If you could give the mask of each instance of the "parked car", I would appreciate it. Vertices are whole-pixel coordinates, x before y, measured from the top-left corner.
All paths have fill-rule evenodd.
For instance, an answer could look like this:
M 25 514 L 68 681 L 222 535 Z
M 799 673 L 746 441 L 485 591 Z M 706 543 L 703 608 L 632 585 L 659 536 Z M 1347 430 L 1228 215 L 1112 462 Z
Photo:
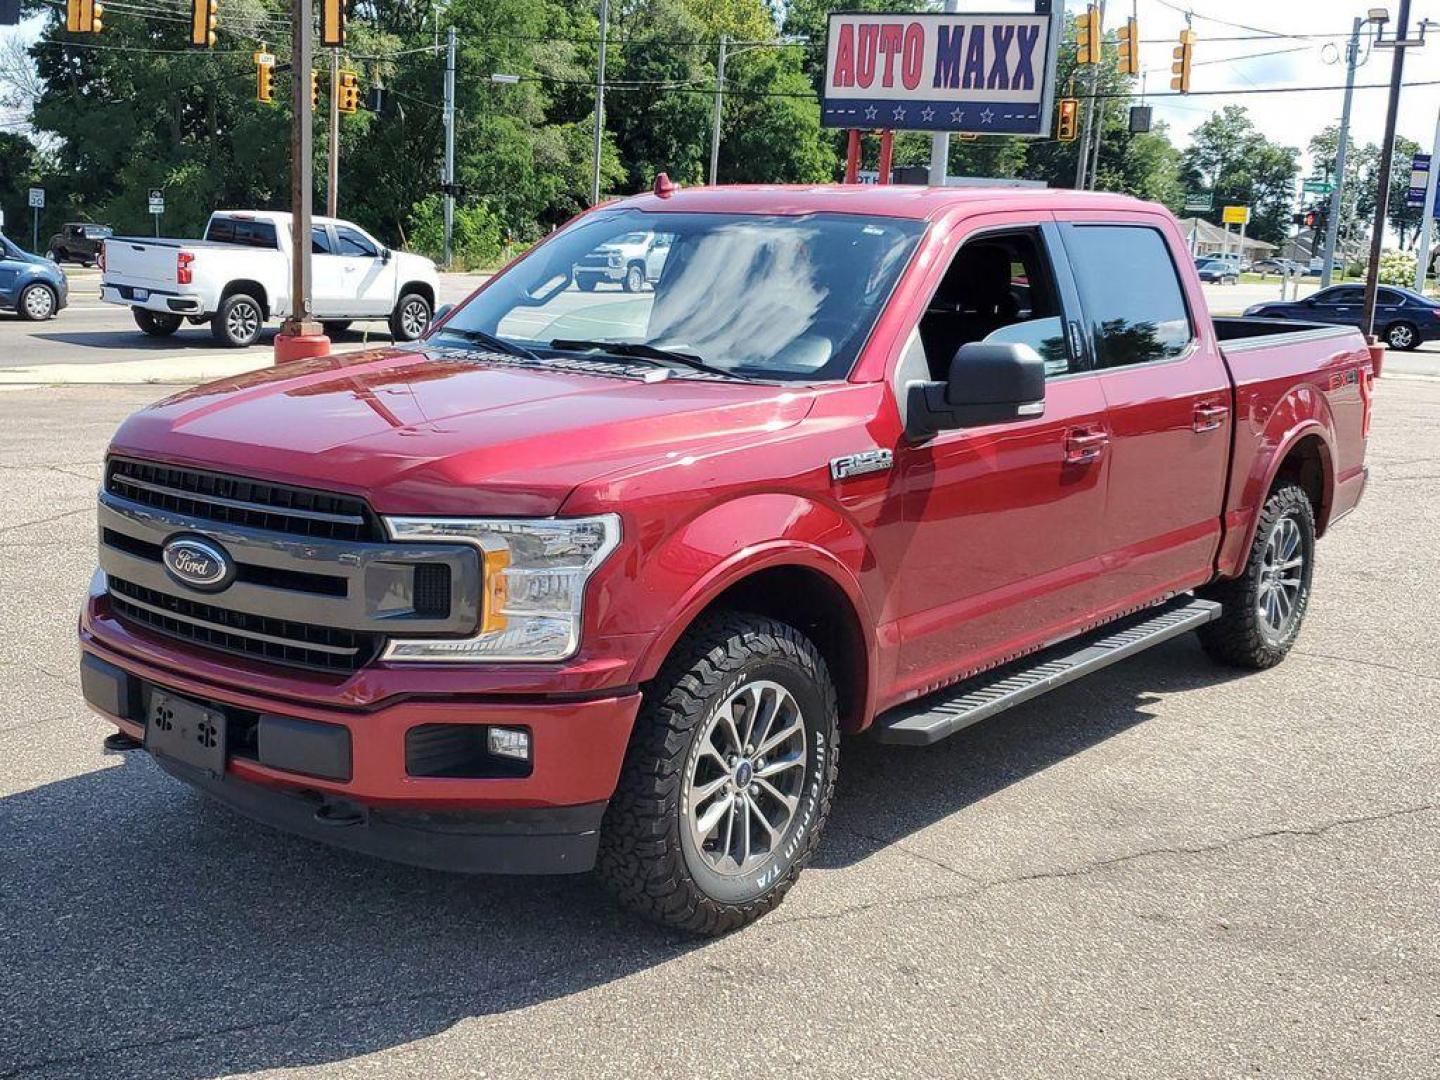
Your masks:
M 574 275 L 578 286 L 585 291 L 592 291 L 602 282 L 619 283 L 626 292 L 639 292 L 647 284 L 657 281 L 663 269 L 670 245 L 670 235 L 666 233 L 638 232 L 624 236 L 600 246 L 584 255 L 574 266 Z
M 1291 276 L 1301 273 L 1303 266 L 1291 260 L 1282 258 L 1267 258 L 1254 263 L 1251 269 L 1261 275 L 1276 274 L 1283 276 Z
M 1402 287 L 1382 286 L 1378 290 L 1374 328 L 1379 338 L 1396 350 L 1414 350 L 1424 341 L 1440 340 L 1440 301 Z M 1363 319 L 1365 287 L 1358 285 L 1338 285 L 1320 291 L 1302 300 L 1286 302 L 1280 301 L 1254 305 L 1246 310 L 1245 315 L 1274 319 L 1296 319 L 1311 323 L 1322 323 L 1359 328 Z
M 1239 272 L 1233 263 L 1218 259 L 1204 258 L 1196 260 L 1195 265 L 1197 274 L 1203 283 L 1237 284 L 1239 280 Z
M 114 234 L 110 226 L 90 223 L 67 223 L 50 239 L 47 250 L 48 259 L 58 264 L 65 261 L 75 262 L 85 266 L 92 266 L 98 261 L 104 241 Z
M 1302 276 L 1313 277 L 1321 277 L 1324 265 L 1324 258 L 1312 258 L 1304 270 Z M 1345 263 L 1338 258 L 1332 261 L 1332 273 L 1343 276 L 1345 272 Z
M 130 307 L 138 327 L 149 336 L 171 335 L 188 319 L 193 325 L 208 322 L 217 342 L 239 348 L 254 343 L 264 322 L 290 315 L 291 241 L 290 214 L 278 212 L 220 211 L 210 217 L 203 240 L 113 237 L 105 241 L 101 300 Z M 398 341 L 413 341 L 427 329 L 435 306 L 438 280 L 435 264 L 420 256 L 392 251 L 352 222 L 316 217 L 311 224 L 312 313 L 330 333 L 339 333 L 358 320 L 388 320 L 391 336 Z
M 14 311 L 24 320 L 41 321 L 51 318 L 68 304 L 68 280 L 55 263 L 40 256 L 26 252 L 7 237 L 0 233 L 0 310 Z
M 1316 542 L 1362 498 L 1374 364 L 1353 328 L 1210 316 L 1175 218 L 1156 204 L 1067 190 L 799 186 L 673 190 L 602 205 L 557 231 L 443 317 L 420 343 L 324 364 L 304 362 L 185 390 L 130 417 L 113 436 L 99 498 L 99 566 L 79 623 L 84 698 L 112 724 L 111 750 L 145 748 L 163 769 L 255 819 L 355 851 L 458 872 L 597 872 L 627 906 L 687 932 L 725 933 L 773 910 L 821 842 L 845 739 L 922 745 L 1192 629 L 1218 661 L 1257 670 L 1280 663 L 1295 642 L 1311 597 Z M 673 237 L 653 293 L 583 293 L 572 269 L 595 249 L 644 232 Z

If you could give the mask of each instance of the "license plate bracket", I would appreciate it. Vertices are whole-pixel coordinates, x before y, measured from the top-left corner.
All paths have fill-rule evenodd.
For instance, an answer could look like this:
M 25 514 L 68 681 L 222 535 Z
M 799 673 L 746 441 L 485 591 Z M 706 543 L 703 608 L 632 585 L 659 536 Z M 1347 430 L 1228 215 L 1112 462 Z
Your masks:
M 148 301 L 149 297 L 149 293 L 148 289 L 133 288 L 132 291 L 132 298 L 137 301 Z
M 179 761 L 205 771 L 217 778 L 223 777 L 226 758 L 226 718 L 224 713 L 185 698 L 159 691 L 152 691 L 149 697 L 146 722 L 145 747 L 152 753 Z

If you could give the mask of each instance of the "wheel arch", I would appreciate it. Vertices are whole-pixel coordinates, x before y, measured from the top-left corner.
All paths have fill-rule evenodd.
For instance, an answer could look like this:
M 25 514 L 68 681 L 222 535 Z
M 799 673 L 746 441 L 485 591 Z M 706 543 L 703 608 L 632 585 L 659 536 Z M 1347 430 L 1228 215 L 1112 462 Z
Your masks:
M 424 297 L 430 306 L 432 315 L 436 308 L 436 298 L 435 289 L 427 282 L 419 279 L 408 281 L 401 285 L 396 294 L 396 302 L 397 308 L 401 298 L 410 293 L 417 293 Z
M 257 281 L 250 279 L 237 279 L 226 284 L 219 298 L 218 303 L 222 303 L 231 296 L 240 293 L 250 294 L 261 305 L 263 319 L 268 320 L 271 314 L 271 309 L 268 294 L 264 286 Z

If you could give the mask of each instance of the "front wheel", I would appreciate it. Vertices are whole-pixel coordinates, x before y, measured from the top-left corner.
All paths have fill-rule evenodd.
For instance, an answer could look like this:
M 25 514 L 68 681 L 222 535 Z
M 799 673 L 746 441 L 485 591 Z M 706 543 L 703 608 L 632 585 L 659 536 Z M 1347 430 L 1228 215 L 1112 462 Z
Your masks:
M 1249 557 L 1240 578 L 1219 583 L 1201 592 L 1205 597 L 1222 603 L 1222 616 L 1199 630 L 1202 646 L 1213 658 L 1227 664 L 1259 670 L 1275 666 L 1288 654 L 1300 631 L 1310 595 L 1315 541 L 1314 509 L 1303 488 L 1286 481 L 1272 490 L 1261 512 Z
M 333 339 L 348 330 L 351 325 L 351 321 L 323 321 L 322 326 L 325 335 Z
M 825 664 L 812 642 L 793 627 L 766 617 L 724 612 L 701 620 L 677 645 L 654 682 L 648 686 L 617 786 L 602 825 L 597 871 L 623 904 L 651 919 L 695 934 L 718 935 L 743 927 L 778 905 L 816 849 L 827 816 L 837 772 L 838 730 L 836 695 Z
M 17 310 L 22 318 L 31 321 L 44 321 L 53 316 L 57 308 L 57 296 L 48 285 L 36 283 L 28 286 L 19 294 L 17 305 Z
M 643 266 L 636 264 L 631 264 L 627 269 L 622 285 L 624 291 L 631 293 L 637 293 L 641 291 L 645 283 L 645 272 Z
M 182 324 L 181 315 L 156 312 L 136 307 L 132 309 L 133 318 L 139 329 L 147 335 L 154 337 L 166 337 L 176 332 Z
M 1415 327 L 1408 323 L 1398 322 L 1387 328 L 1384 337 L 1388 346 L 1399 351 L 1410 351 L 1418 348 L 1420 341 L 1419 334 Z
M 412 292 L 401 295 L 389 320 L 389 326 L 393 341 L 409 342 L 418 339 L 428 327 L 432 316 L 432 311 L 429 301 L 421 294 Z

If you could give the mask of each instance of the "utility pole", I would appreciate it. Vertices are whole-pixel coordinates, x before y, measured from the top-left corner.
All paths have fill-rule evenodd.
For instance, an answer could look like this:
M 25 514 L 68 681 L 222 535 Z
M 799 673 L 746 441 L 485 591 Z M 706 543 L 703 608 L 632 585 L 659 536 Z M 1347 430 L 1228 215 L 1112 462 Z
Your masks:
M 950 140 L 950 134 L 947 130 L 932 134 L 931 156 L 927 180 L 929 186 L 945 186 L 947 177 Z M 944 8 L 945 12 L 956 12 L 959 7 L 959 0 L 945 0 Z
M 722 34 L 719 40 L 715 94 L 714 99 L 708 181 L 711 186 L 718 184 L 718 166 L 721 132 L 724 85 L 728 38 Z
M 443 218 L 443 253 L 445 268 L 449 268 L 452 261 L 452 247 L 455 179 L 454 160 L 455 138 L 455 81 L 457 34 L 453 25 L 447 29 L 446 62 L 444 82 L 443 116 L 445 131 Z
M 1375 47 L 1389 47 L 1394 49 L 1385 128 L 1381 152 L 1375 215 L 1372 231 L 1370 256 L 1367 272 L 1361 330 L 1369 338 L 1373 339 L 1375 313 L 1378 291 L 1379 262 L 1383 248 L 1384 231 L 1388 213 L 1399 101 L 1402 87 L 1405 48 L 1418 43 L 1408 41 L 1408 34 L 1411 0 L 1400 0 L 1397 27 L 1394 38 L 1388 42 L 1383 39 L 1383 23 L 1376 34 Z M 1419 42 L 1423 43 L 1424 25 Z
M 1103 125 L 1105 121 L 1106 103 L 1098 103 L 1096 109 L 1096 117 L 1095 130 L 1093 136 L 1093 151 L 1087 183 L 1090 190 L 1095 190 L 1098 173 L 1098 165 L 1101 145 L 1103 138 Z
M 1087 167 L 1095 118 L 1099 85 L 1101 61 L 1098 55 L 1092 65 L 1091 88 L 1082 135 L 1080 151 L 1078 155 L 1075 185 L 1075 190 L 1085 190 L 1087 185 Z M 1100 0 L 1098 7 L 1100 23 L 1095 36 L 1098 43 L 1103 38 L 1104 0 Z
M 329 136 L 327 150 L 327 186 L 326 215 L 332 217 L 337 217 L 339 160 L 339 112 L 338 108 L 339 90 L 339 48 L 331 48 L 330 55 Z
M 1437 183 L 1440 179 L 1440 114 L 1438 114 L 1422 210 L 1417 256 L 1416 291 L 1424 292 L 1432 241 L 1437 191 Z
M 276 340 L 276 362 L 328 353 L 328 342 L 319 323 L 311 317 L 311 219 L 313 136 L 311 90 L 312 61 L 312 0 L 292 0 L 292 80 L 291 207 L 292 221 L 290 312 Z
M 1326 239 L 1321 272 L 1321 288 L 1330 287 L 1340 220 L 1342 214 L 1344 182 L 1352 101 L 1359 51 L 1360 34 L 1366 20 L 1356 16 L 1346 53 L 1346 81 L 1336 160 L 1336 178 L 1328 218 Z
M 604 118 L 604 91 L 607 29 L 609 4 L 608 0 L 600 0 L 599 17 L 599 38 L 594 129 L 591 192 L 591 206 L 598 204 L 600 196 L 600 176 Z

